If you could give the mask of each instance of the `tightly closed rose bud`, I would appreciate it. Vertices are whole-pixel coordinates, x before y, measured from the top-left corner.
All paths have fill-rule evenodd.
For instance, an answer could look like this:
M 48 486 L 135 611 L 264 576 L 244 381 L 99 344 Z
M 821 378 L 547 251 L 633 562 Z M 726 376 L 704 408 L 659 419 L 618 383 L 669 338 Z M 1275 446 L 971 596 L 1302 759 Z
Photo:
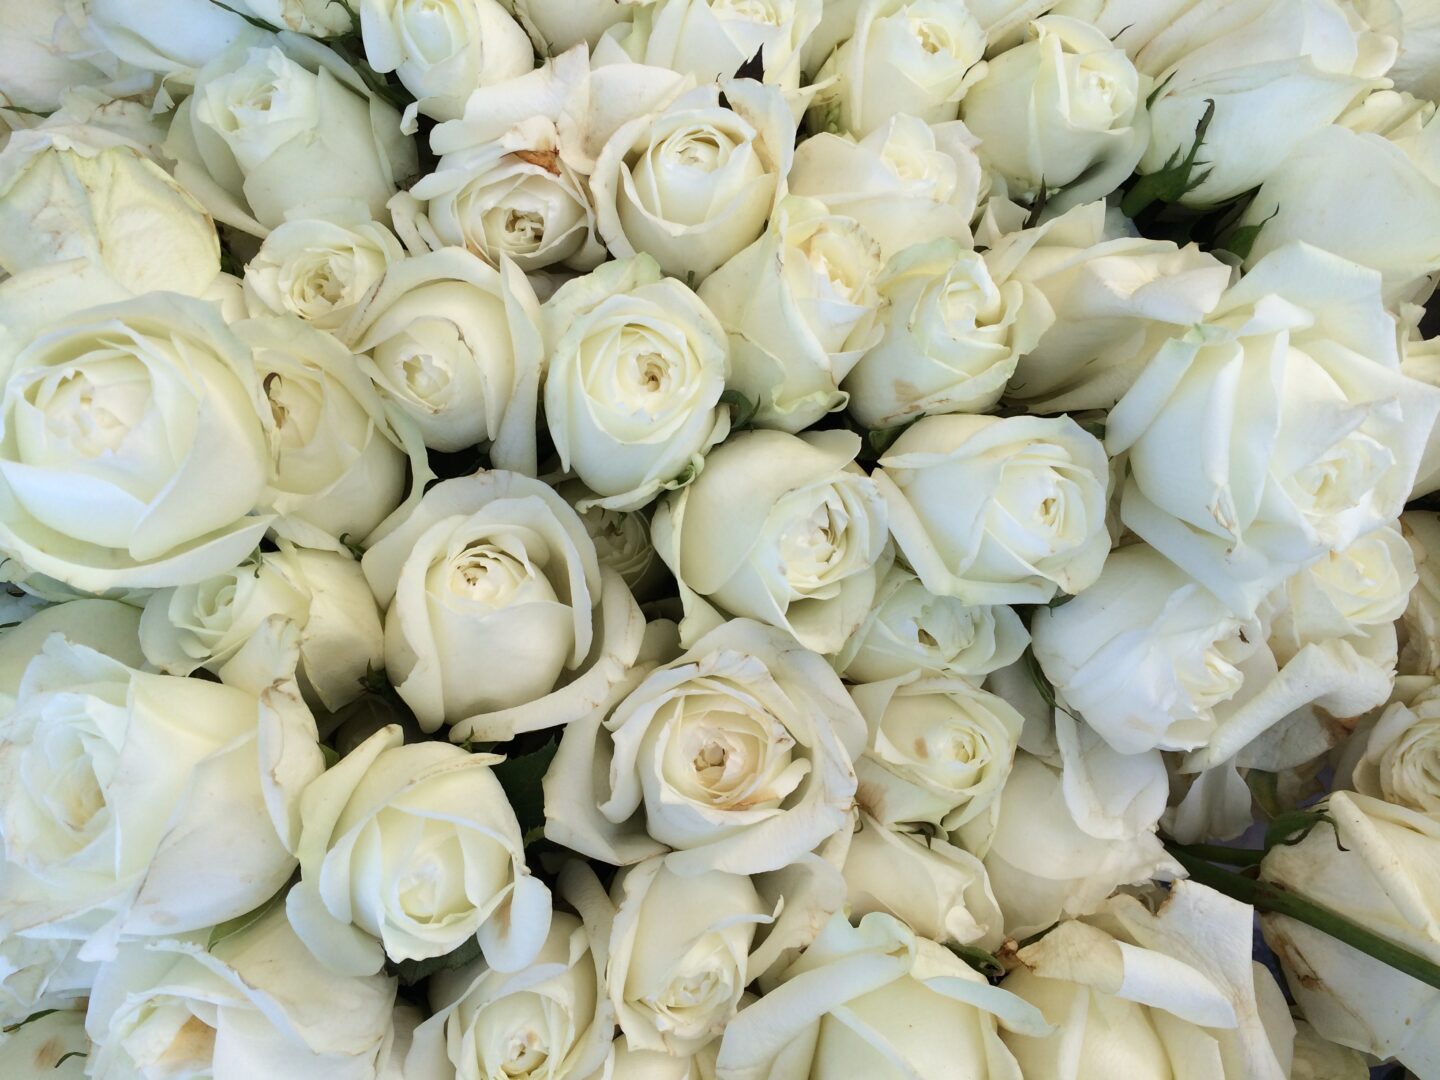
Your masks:
M 307 787 L 301 803 L 300 881 L 287 896 L 286 908 L 297 933 L 324 965 L 342 975 L 374 975 L 385 960 L 421 960 L 450 953 L 475 936 L 491 967 L 514 973 L 531 963 L 547 937 L 551 912 L 549 890 L 526 869 L 520 827 L 491 766 L 504 759 L 433 741 L 404 746 L 397 725 L 377 732 Z

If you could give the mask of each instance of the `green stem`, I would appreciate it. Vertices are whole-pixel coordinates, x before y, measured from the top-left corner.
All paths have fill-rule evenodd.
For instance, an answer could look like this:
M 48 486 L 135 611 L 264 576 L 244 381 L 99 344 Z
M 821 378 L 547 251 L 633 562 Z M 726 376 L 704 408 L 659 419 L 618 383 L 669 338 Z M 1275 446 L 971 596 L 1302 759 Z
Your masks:
M 1282 915 L 1311 926 L 1360 951 L 1428 985 L 1440 989 L 1440 966 L 1320 905 L 1314 903 L 1271 883 L 1256 880 L 1216 866 L 1198 857 L 1189 849 L 1176 845 L 1168 849 L 1187 871 L 1191 879 L 1243 902 L 1251 904 L 1256 910 Z
M 1172 852 L 1181 851 L 1196 858 L 1228 866 L 1255 866 L 1261 862 L 1265 853 L 1258 849 L 1238 848 L 1215 844 L 1182 844 L 1167 840 L 1167 845 Z

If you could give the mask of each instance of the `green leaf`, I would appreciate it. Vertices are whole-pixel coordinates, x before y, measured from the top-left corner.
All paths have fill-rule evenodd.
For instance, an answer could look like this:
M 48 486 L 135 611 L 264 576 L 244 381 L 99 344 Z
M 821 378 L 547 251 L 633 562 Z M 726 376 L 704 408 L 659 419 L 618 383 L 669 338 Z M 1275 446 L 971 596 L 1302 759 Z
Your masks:
M 1039 182 L 1039 190 L 1031 209 L 1022 226 L 1023 229 L 1029 229 L 1038 225 L 1041 216 L 1047 204 L 1050 193 L 1042 175 Z
M 420 960 L 404 960 L 390 964 L 402 984 L 408 987 L 413 986 L 439 972 L 457 969 L 477 959 L 481 954 L 478 938 L 472 936 L 456 949 L 444 955 Z
M 76 1057 L 87 1058 L 88 1054 L 81 1051 L 69 1051 L 58 1059 L 53 1067 L 55 1069 L 59 1069 L 68 1059 Z
M 1333 819 L 1324 811 L 1294 810 L 1280 813 L 1269 824 L 1266 831 L 1265 844 L 1266 850 L 1276 846 L 1292 846 L 1301 842 L 1319 825 L 1324 824 L 1334 825 Z M 1338 831 L 1335 838 L 1338 847 Z
M 357 562 L 363 557 L 365 550 L 359 540 L 353 539 L 351 533 L 347 532 L 340 535 L 338 539 L 341 545 L 345 547 Z
M 731 432 L 744 430 L 750 427 L 759 409 L 759 402 L 750 400 L 737 390 L 727 389 L 722 392 L 718 403 L 729 406 L 731 410 Z
M 284 32 L 284 28 L 275 26 L 259 18 L 230 6 L 220 0 L 209 0 L 212 4 L 242 19 L 249 24 L 259 29 L 278 34 Z
M 20 1021 L 0 1029 L 0 1032 L 7 1034 L 18 1030 L 26 1025 L 59 1011 L 56 1009 L 45 1009 L 32 1014 Z
M 1066 707 L 1059 705 L 1053 686 L 1045 675 L 1032 648 L 1027 648 L 1023 656 L 1027 672 L 1040 695 L 1046 704 L 1052 709 L 1062 711 L 1077 722 L 1081 722 L 1081 718 Z
M 543 792 L 541 782 L 558 749 L 558 739 L 552 739 L 533 752 L 509 758 L 494 767 L 494 774 L 500 782 L 515 813 L 523 835 L 543 825 L 545 820 Z
M 213 950 L 215 946 L 226 939 L 251 927 L 271 911 L 277 904 L 281 903 L 288 891 L 288 887 L 284 887 L 262 904 L 251 911 L 215 926 L 211 931 L 206 947 L 207 951 Z
M 877 459 L 883 456 L 898 439 L 915 421 L 887 428 L 873 429 L 866 433 L 866 442 L 873 456 Z
M 1196 127 L 1195 139 L 1188 153 L 1181 158 L 1178 148 L 1171 156 L 1161 170 L 1141 176 L 1134 185 L 1122 198 L 1121 211 L 1132 220 L 1154 202 L 1174 203 L 1193 190 L 1209 175 L 1209 169 L 1195 170 L 1196 160 L 1215 112 L 1214 99 L 1207 99 L 1205 109 Z
M 1263 228 L 1278 212 L 1279 206 L 1263 220 L 1251 225 L 1237 226 L 1229 232 L 1218 246 L 1233 253 L 1242 260 L 1248 259 Z
M 991 953 L 976 946 L 949 944 L 949 950 L 977 971 L 989 978 L 998 978 L 1006 975 L 1006 969 L 1003 963 Z
M 326 770 L 333 768 L 341 760 L 341 756 L 336 749 L 326 744 L 322 743 L 320 747 L 324 761 L 324 765 Z
M 0 110 L 8 111 L 44 119 L 48 119 L 54 113 L 38 111 L 14 104 L 7 104 L 0 101 Z

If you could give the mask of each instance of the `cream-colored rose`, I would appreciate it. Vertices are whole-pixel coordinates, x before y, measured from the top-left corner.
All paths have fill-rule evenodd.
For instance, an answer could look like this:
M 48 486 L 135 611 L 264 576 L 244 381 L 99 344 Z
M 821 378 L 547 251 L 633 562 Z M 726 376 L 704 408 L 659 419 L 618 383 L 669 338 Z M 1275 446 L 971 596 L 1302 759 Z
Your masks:
M 44 1077 L 48 1080 L 84 1080 L 85 1066 L 93 1047 L 85 1031 L 85 1015 L 84 1011 L 62 1010 L 45 1015 L 22 1026 L 0 1032 L 0 1068 L 8 1075 L 18 1077 Z
M 426 213 L 436 236 L 446 244 L 465 246 L 496 266 L 503 254 L 527 272 L 561 263 L 578 270 L 591 270 L 606 257 L 606 250 L 595 234 L 596 222 L 587 176 L 593 164 L 584 150 L 585 134 L 571 125 L 571 114 L 589 107 L 590 71 L 584 49 L 574 49 L 519 77 L 471 92 L 462 118 L 436 126 L 431 137 L 431 148 L 441 156 L 434 170 L 411 187 L 411 195 L 427 202 Z
M 83 14 L 82 31 L 124 63 L 176 79 L 183 85 L 190 85 L 197 70 L 241 40 L 255 37 L 241 15 L 206 0 L 158 0 L 138 5 L 128 0 L 90 0 L 78 8 Z
M 780 90 L 750 80 L 732 79 L 697 87 L 619 126 L 599 150 L 590 180 L 600 236 L 617 259 L 646 252 L 668 274 L 697 283 L 759 237 L 776 205 L 786 195 L 786 180 L 795 152 L 795 122 Z
M 36 0 L 9 11 L 0 32 L 0 101 L 38 113 L 48 113 L 58 108 L 69 90 L 76 87 L 105 86 L 123 66 L 118 59 L 94 54 L 94 41 L 69 14 L 65 0 Z
M 873 477 L 887 504 L 891 529 L 900 551 L 929 591 L 974 604 L 1045 603 L 1061 592 L 1078 593 L 1096 580 L 1111 543 L 1105 520 L 1109 468 L 1101 444 L 1069 417 L 1046 418 L 949 415 L 924 418 L 905 431 L 883 456 Z
M 1386 298 L 1392 302 L 1427 296 L 1429 276 L 1440 262 L 1440 230 L 1433 225 L 1440 212 L 1440 121 L 1434 120 L 1434 104 L 1414 102 L 1429 108 L 1398 129 L 1375 128 L 1368 123 L 1367 108 L 1377 99 L 1400 99 L 1400 95 L 1382 90 L 1332 124 L 1310 135 L 1270 174 L 1241 219 L 1241 225 L 1260 228 L 1246 261 L 1248 266 L 1287 243 L 1301 240 L 1382 272 Z M 1365 198 L 1349 198 L 1356 184 L 1364 184 Z M 1351 204 L 1345 213 L 1337 212 L 1342 203 Z
M 379 73 L 394 72 L 404 87 L 417 99 L 419 113 L 443 121 L 460 116 L 472 90 L 522 76 L 533 68 L 534 56 L 527 35 L 497 0 L 433 0 L 421 5 L 399 0 L 358 0 L 361 33 L 368 63 Z
M 154 591 L 146 601 L 139 639 L 147 660 L 161 671 L 186 676 L 203 667 L 225 678 L 226 665 L 260 643 L 255 640 L 271 617 L 278 614 L 294 622 L 299 631 L 299 665 L 296 676 L 307 698 L 334 713 L 362 694 L 365 676 L 384 667 L 383 632 L 378 609 L 359 566 L 347 553 L 288 547 L 280 552 L 262 552 L 252 561 L 198 584 Z
M 1398 701 L 1388 705 L 1363 740 L 1365 749 L 1353 769 L 1353 787 L 1360 793 L 1427 814 L 1440 814 L 1440 691 L 1433 687 L 1408 702 Z
M 1117 895 L 1085 920 L 1065 922 L 1017 953 L 1019 963 L 1000 985 L 1041 1010 L 1056 1030 L 1043 1037 L 1006 1033 L 1004 1038 L 1027 1080 L 1096 1080 L 1108 1076 L 1160 1080 L 1191 1074 L 1223 1080 L 1289 1080 L 1294 1027 L 1273 974 L 1252 959 L 1253 909 L 1206 887 L 1181 880 L 1160 898 Z
M 1248 191 L 1267 178 L 1307 135 L 1329 123 L 1366 90 L 1380 85 L 1396 54 L 1395 39 L 1369 31 L 1351 4 L 1330 0 L 1077 0 L 1074 13 L 1090 21 L 1130 55 L 1141 73 L 1150 76 L 1158 89 L 1150 106 L 1152 133 L 1139 171 L 1151 173 L 1192 149 L 1199 121 L 1211 101 L 1214 110 L 1198 160 L 1204 178 L 1181 198 L 1186 205 L 1209 206 Z
M 1289 1080 L 1367 1080 L 1371 1075 L 1368 1059 L 1358 1052 L 1338 1045 L 1320 1037 L 1308 1022 L 1296 1018 L 1295 1027 L 1294 1057 Z
M 237 7 L 272 26 L 313 37 L 324 38 L 347 34 L 355 27 L 354 12 L 357 0 L 237 0 Z
M 1440 920 L 1433 886 L 1440 863 L 1440 825 L 1434 817 L 1359 794 L 1337 791 L 1322 806 L 1328 816 L 1297 843 L 1272 847 L 1261 866 L 1261 879 L 1320 905 L 1434 962 L 1440 962 Z M 1439 991 L 1313 928 L 1281 915 L 1263 914 L 1260 921 L 1265 937 L 1284 968 L 1288 983 L 1306 1018 L 1323 1038 L 1383 1058 L 1394 1057 L 1418 1076 L 1440 1070 L 1440 1040 L 1437 1035 Z
M 261 387 L 250 351 L 228 328 L 213 305 L 174 294 L 156 293 L 53 320 L 9 362 L 0 414 L 0 546 L 30 569 L 84 590 L 159 587 L 197 582 L 236 565 L 257 546 L 270 518 L 253 516 L 269 474 L 261 416 Z
M 254 258 L 245 266 L 244 281 L 246 298 L 252 315 L 290 313 L 323 330 L 338 331 L 392 265 L 406 258 L 405 249 L 387 227 L 372 220 L 362 207 L 341 204 L 315 210 L 303 209 L 270 232 Z
M 1397 670 L 1405 675 L 1425 675 L 1440 674 L 1440 515 L 1423 511 L 1410 511 L 1401 515 L 1399 522 L 1401 531 L 1411 548 L 1418 581 L 1410 593 L 1407 606 L 1397 625 L 1400 648 Z
M 101 127 L 52 121 L 31 130 L 14 133 L 0 154 L 0 269 L 14 275 L 31 268 L 82 258 L 103 267 L 118 283 L 137 294 L 154 290 L 203 295 L 219 273 L 219 242 L 212 222 L 198 202 L 146 155 L 145 148 Z
M 853 219 L 880 244 L 882 256 L 888 259 L 907 246 L 942 237 L 970 242 L 970 225 L 986 182 L 974 149 L 975 139 L 961 122 L 928 125 L 919 119 L 901 114 L 894 116 L 859 141 L 826 132 L 816 135 L 797 146 L 788 179 L 788 193 L 820 200 L 831 213 Z
M 618 573 L 600 570 L 592 541 L 572 508 L 546 484 L 512 472 L 484 471 L 437 484 L 366 553 L 361 564 L 376 596 L 386 609 L 386 667 L 389 678 L 427 732 L 452 723 L 451 739 L 507 739 L 521 732 L 567 724 L 599 706 L 637 657 L 645 623 Z
M 1169 781 L 1159 752 L 1120 756 L 1064 712 L 1054 712 L 1055 753 L 1044 759 L 1023 751 L 1018 754 L 999 801 L 994 821 L 976 817 L 953 841 L 983 859 L 995 897 L 1005 917 L 1005 934 L 1018 939 L 1048 927 L 1061 918 L 1090 914 L 1121 885 L 1142 883 L 1159 875 L 1180 876 L 1180 867 L 1168 856 L 1156 834 L 1156 824 L 1165 807 Z
M 445 248 L 394 264 L 337 335 L 355 352 L 365 354 L 360 362 L 384 397 L 397 409 L 417 422 L 427 447 L 453 452 L 487 441 L 495 465 L 534 474 L 536 466 L 535 431 L 542 352 L 539 306 L 532 287 L 516 266 L 504 262 L 498 271 L 462 248 Z
M 877 911 L 893 915 L 920 935 L 947 945 L 972 945 L 991 952 L 1002 945 L 1003 918 L 990 888 L 983 864 L 974 856 L 936 836 L 886 827 L 863 811 L 846 855 L 843 871 L 847 890 L 846 903 L 852 919 Z
M 789 632 L 806 647 L 822 653 L 836 653 L 866 617 L 875 593 L 880 558 L 887 542 L 885 509 L 874 484 L 853 461 L 861 448 L 857 435 L 841 431 L 813 432 L 801 437 L 766 430 L 739 434 L 710 453 L 704 470 L 692 485 L 670 495 L 656 510 L 653 527 L 656 550 L 678 580 L 685 615 L 680 627 L 682 642 L 689 644 L 731 615 L 761 620 Z
M 1035 346 L 1022 356 L 1004 395 L 1010 401 L 1038 413 L 1109 408 L 1123 395 L 1162 342 L 1201 320 L 1214 308 L 1231 279 L 1232 270 L 1193 244 L 1180 249 L 1171 242 L 1139 237 L 1120 213 L 1108 211 L 1103 201 L 1077 206 L 1030 229 L 994 238 L 986 259 L 998 276 L 1036 288 L 1054 313 L 1054 321 Z
M 418 1028 L 404 1067 L 405 1080 L 490 1080 L 494 1077 L 587 1078 L 605 1062 L 615 1027 L 615 1012 L 606 992 L 605 971 L 614 910 L 592 870 L 574 861 L 561 868 L 558 891 L 580 915 L 555 910 L 548 935 L 531 965 L 518 972 L 504 973 L 478 959 L 460 968 L 435 973 L 428 986 L 434 1014 Z
M 323 768 L 313 720 L 288 675 L 265 687 L 245 688 L 146 673 L 70 639 L 63 626 L 39 643 L 29 634 L 13 633 L 0 640 L 6 668 L 29 658 L 0 738 L 0 816 L 5 838 L 5 872 L 0 877 L 0 933 L 83 940 L 81 959 L 106 959 L 125 938 L 168 935 L 206 928 L 254 909 L 281 887 L 293 871 L 300 791 Z M 272 647 L 282 672 L 295 664 L 294 645 L 272 625 Z M 133 654 L 133 638 L 121 639 L 105 647 Z
M 89 996 L 97 964 L 78 960 L 79 942 L 13 935 L 0 942 L 0 1023 L 5 1027 L 20 1023 L 40 1011 L 78 1007 Z M 0 1066 L 5 1062 L 4 1051 L 0 1049 Z
M 1292 245 L 1268 255 L 1228 291 L 1207 322 L 1164 344 L 1108 417 L 1106 447 L 1113 454 L 1127 453 L 1127 473 L 1121 505 L 1121 521 L 1238 612 L 1250 614 L 1267 593 L 1304 566 L 1398 516 L 1410 489 L 1440 405 L 1440 392 L 1400 373 L 1394 323 L 1381 306 L 1379 274 L 1305 245 Z
M 878 245 L 854 219 L 828 213 L 822 202 L 789 196 L 777 208 L 764 235 L 709 276 L 698 293 L 725 328 L 730 341 L 730 386 L 756 404 L 755 424 L 797 433 L 844 404 L 845 396 L 838 387 L 862 355 L 880 339 L 881 329 L 876 318 L 884 300 L 875 287 L 883 266 Z
M 520 826 L 491 767 L 504 759 L 436 741 L 403 745 L 399 726 L 378 731 L 307 787 L 301 802 L 300 881 L 287 896 L 286 911 L 298 935 L 326 967 L 345 975 L 374 975 L 385 961 L 420 960 L 444 955 L 477 937 L 489 967 L 511 973 L 531 965 L 548 935 L 551 915 L 550 891 L 526 867 Z
M 610 889 L 616 908 L 606 968 L 609 995 L 628 1046 L 636 1050 L 662 1051 L 679 1057 L 693 1053 L 720 1035 L 737 1011 L 744 988 L 758 975 L 747 964 L 758 926 L 773 921 L 749 877 L 713 870 L 683 877 L 667 866 L 664 857 L 655 857 L 621 871 Z
M 207 948 L 204 935 L 124 946 L 115 960 L 101 968 L 86 1016 L 86 1030 L 95 1044 L 87 1063 L 91 1075 L 159 1080 L 163 1077 L 238 1076 L 303 1077 L 319 1080 L 392 1080 L 385 1070 L 396 1035 L 392 1011 L 397 987 L 394 979 L 377 975 L 360 978 L 336 976 L 316 961 L 288 924 L 279 905 L 257 921 Z
M 195 91 L 177 110 L 164 149 L 176 162 L 175 177 L 218 221 L 259 237 L 283 222 L 290 208 L 340 198 L 359 200 L 379 219 L 400 182 L 415 174 L 417 158 L 413 141 L 401 134 L 399 113 L 370 90 L 352 67 L 333 51 L 310 38 L 287 32 L 274 37 L 249 34 L 205 65 L 195 76 Z
M 650 4 L 655 0 L 499 0 L 530 36 L 537 52 L 543 56 L 556 56 L 582 42 L 590 48 L 597 45 L 604 32 L 612 26 L 630 21 L 636 11 Z
M 703 467 L 705 453 L 729 432 L 730 409 L 720 404 L 729 368 L 725 333 L 703 302 L 685 284 L 663 276 L 653 258 L 641 255 L 609 262 L 588 275 L 564 283 L 546 303 L 542 312 L 547 360 L 544 391 L 545 418 L 563 469 L 572 470 L 610 509 L 638 510 L 664 490 L 684 485 Z
M 863 0 L 856 8 L 849 36 L 816 72 L 815 81 L 820 86 L 810 116 L 815 129 L 845 132 L 861 139 L 898 114 L 913 116 L 929 124 L 956 120 L 961 99 L 987 69 L 980 62 L 986 48 L 985 32 L 965 5 L 938 0 Z
M 407 490 L 417 500 L 431 474 L 418 426 L 407 416 L 388 417 L 381 396 L 352 353 L 328 334 L 307 327 L 294 316 L 269 316 L 235 324 L 236 335 L 251 348 L 265 400 L 261 416 L 268 442 L 271 476 L 259 508 L 277 515 L 271 527 L 277 534 L 315 548 L 340 548 L 342 539 L 361 540 L 401 505 Z
M 939 944 L 920 937 L 892 916 L 873 912 L 853 927 L 839 914 L 830 921 L 814 944 L 780 976 L 780 987 L 745 1008 L 725 1029 L 717 1064 L 718 1080 L 755 1080 L 788 1074 L 830 1080 L 863 1076 L 877 1080 L 942 1080 L 962 1076 L 985 1080 L 1011 1080 L 1020 1076 L 1015 1061 L 1001 1040 L 1000 1029 L 1039 1034 L 1049 1029 L 1036 1009 L 1005 990 L 989 985 L 985 978 Z
M 985 676 L 1018 660 L 1031 639 L 1015 610 L 1002 605 L 969 606 L 954 598 L 932 594 L 907 567 L 895 564 L 880 581 L 870 613 L 836 658 L 836 667 L 849 682 L 871 683 L 896 678 L 917 671 L 926 675 L 964 678 L 977 683 Z
M 888 262 L 876 288 L 886 305 L 880 320 L 882 335 L 878 343 L 861 357 L 842 384 L 849 397 L 849 413 L 867 429 L 896 427 L 924 415 L 957 412 L 986 412 L 998 402 L 1021 357 L 1039 341 L 1055 318 L 1047 301 L 1032 285 L 996 274 L 990 260 L 952 239 L 942 239 L 906 248 Z
M 908 674 L 897 679 L 851 687 L 851 694 L 867 724 L 868 741 L 865 753 L 854 763 L 859 783 L 857 800 L 867 812 L 885 826 L 922 823 L 951 831 L 992 813 L 1012 767 L 1023 723 L 1021 715 L 1001 697 L 981 690 L 962 678 L 917 678 Z
M 618 572 L 639 602 L 645 602 L 661 587 L 666 575 L 663 563 L 655 551 L 651 537 L 650 518 L 646 511 L 620 511 L 607 509 L 598 505 L 595 495 L 578 482 L 571 480 L 558 485 L 557 490 L 575 509 L 594 544 L 599 564 Z M 586 508 L 582 510 L 577 507 L 583 503 Z
M 820 657 L 801 648 L 786 634 L 747 620 L 734 619 L 704 636 L 688 653 L 653 670 L 610 711 L 597 710 L 568 724 L 544 784 L 547 838 L 588 856 L 616 865 L 630 865 L 673 848 L 668 867 L 686 877 L 713 870 L 749 874 L 783 869 L 850 825 L 856 784 L 852 761 L 864 745 L 864 723 L 835 674 Z
M 1386 74 L 1399 89 L 1433 101 L 1440 97 L 1440 26 L 1440 6 L 1432 0 L 1398 0 L 1396 6 L 1400 16 L 1399 51 L 1396 61 Z M 1392 30 L 1392 24 L 1381 21 L 1387 31 Z
M 634 62 L 666 68 L 691 76 L 700 84 L 731 78 L 753 58 L 759 57 L 761 81 L 781 88 L 794 105 L 802 107 L 809 93 L 801 90 L 801 50 L 821 18 L 824 0 L 762 0 L 758 3 L 741 0 L 659 0 L 631 3 L 633 17 L 609 30 L 595 47 L 596 63 L 614 63 L 620 53 Z
M 1138 73 L 1128 57 L 1102 31 L 1078 19 L 1049 14 L 1029 24 L 1028 40 L 995 56 L 961 103 L 961 117 L 980 141 L 979 153 L 983 164 L 1004 179 L 1010 192 L 1028 200 L 1053 191 L 1046 204 L 1064 210 L 1110 193 L 1131 174 L 1145 151 L 1151 130 L 1145 104 L 1151 81 Z

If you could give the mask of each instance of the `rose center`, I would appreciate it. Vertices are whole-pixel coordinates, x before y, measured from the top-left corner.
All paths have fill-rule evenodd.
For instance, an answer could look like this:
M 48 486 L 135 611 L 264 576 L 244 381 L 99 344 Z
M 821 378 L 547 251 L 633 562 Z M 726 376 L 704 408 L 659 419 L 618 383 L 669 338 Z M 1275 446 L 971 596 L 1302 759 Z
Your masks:
M 74 371 L 66 374 L 59 380 L 44 407 L 47 428 L 52 435 L 66 443 L 77 454 L 89 459 L 117 452 L 142 415 L 145 405 L 145 387 L 136 381 L 96 384 L 83 372 Z

